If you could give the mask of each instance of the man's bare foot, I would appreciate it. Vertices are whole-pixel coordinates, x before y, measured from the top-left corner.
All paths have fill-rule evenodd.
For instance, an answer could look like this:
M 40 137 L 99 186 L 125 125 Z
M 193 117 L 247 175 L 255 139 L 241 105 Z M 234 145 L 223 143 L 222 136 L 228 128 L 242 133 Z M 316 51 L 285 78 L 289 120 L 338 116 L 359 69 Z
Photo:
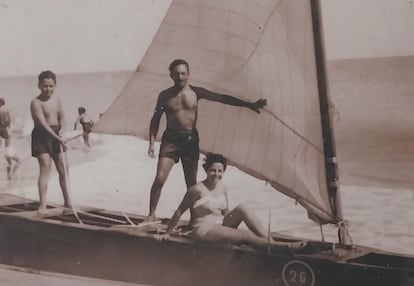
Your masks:
M 39 207 L 37 211 L 38 215 L 43 216 L 44 216 L 48 215 L 48 211 L 46 207 Z
M 72 209 L 72 205 L 69 203 L 65 203 L 64 206 L 64 208 Z
M 146 223 L 155 221 L 159 221 L 158 220 L 154 215 L 150 215 L 146 217 L 143 222 Z

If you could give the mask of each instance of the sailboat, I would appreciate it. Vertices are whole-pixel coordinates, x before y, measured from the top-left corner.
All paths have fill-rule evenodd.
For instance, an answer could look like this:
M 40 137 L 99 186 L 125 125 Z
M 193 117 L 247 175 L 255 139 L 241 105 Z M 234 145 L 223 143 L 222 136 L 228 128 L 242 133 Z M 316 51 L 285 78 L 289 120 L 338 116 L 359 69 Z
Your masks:
M 201 151 L 220 153 L 227 157 L 233 165 L 248 174 L 265 181 L 275 189 L 296 201 L 307 210 L 310 219 L 320 224 L 334 224 L 338 226 L 338 242 L 311 241 L 298 252 L 259 250 L 242 245 L 208 243 L 195 240 L 186 229 L 187 222 L 180 222 L 182 228 L 177 230 L 170 240 L 159 242 L 156 238 L 160 228 L 168 223 L 168 219 L 163 219 L 157 224 L 144 224 L 145 216 L 86 207 L 63 213 L 59 206 L 50 205 L 50 215 L 42 218 L 33 215 L 37 207 L 36 201 L 5 194 L 0 195 L 0 263 L 33 269 L 126 282 L 155 285 L 204 285 L 349 286 L 414 285 L 414 257 L 352 244 L 341 209 L 336 152 L 325 71 L 320 5 L 319 0 L 222 0 L 218 1 L 174 0 L 141 62 L 123 90 L 96 125 L 93 131 L 110 134 L 131 135 L 147 139 L 149 123 L 157 94 L 170 85 L 167 67 L 174 58 L 185 58 L 190 64 L 192 83 L 222 93 L 231 94 L 248 101 L 266 97 L 268 104 L 260 115 L 238 108 L 200 101 L 197 127 L 200 134 Z M 278 236 L 270 231 L 268 236 L 287 241 L 295 238 Z

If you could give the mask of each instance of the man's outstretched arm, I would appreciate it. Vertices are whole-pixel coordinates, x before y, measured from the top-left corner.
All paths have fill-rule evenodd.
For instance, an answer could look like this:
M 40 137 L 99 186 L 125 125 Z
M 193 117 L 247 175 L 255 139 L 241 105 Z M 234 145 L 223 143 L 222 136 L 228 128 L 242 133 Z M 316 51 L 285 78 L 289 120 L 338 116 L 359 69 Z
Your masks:
M 255 102 L 249 102 L 235 97 L 230 95 L 222 94 L 215 93 L 203 88 L 198 87 L 199 93 L 199 97 L 207 100 L 219 102 L 225 104 L 236 106 L 246 107 L 249 108 L 258 113 L 260 113 L 260 108 L 264 107 L 267 103 L 267 99 L 260 99 Z

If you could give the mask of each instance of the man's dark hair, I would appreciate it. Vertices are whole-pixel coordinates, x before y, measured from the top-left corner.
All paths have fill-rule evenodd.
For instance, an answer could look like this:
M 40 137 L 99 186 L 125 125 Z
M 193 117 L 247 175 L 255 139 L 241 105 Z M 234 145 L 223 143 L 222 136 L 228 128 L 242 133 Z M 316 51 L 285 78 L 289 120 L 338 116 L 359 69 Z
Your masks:
M 182 64 L 186 66 L 189 73 L 189 65 L 185 60 L 181 59 L 176 59 L 169 65 L 169 69 L 170 73 L 172 73 L 174 68 L 177 66 L 182 65 Z
M 5 104 L 5 100 L 2 98 L 0 98 L 0 106 L 6 105 Z
M 87 110 L 83 107 L 79 107 L 78 110 L 79 113 L 85 113 L 86 111 Z
M 56 76 L 52 71 L 46 70 L 48 71 L 44 71 L 39 74 L 38 79 L 39 84 L 45 79 L 52 79 L 56 85 Z
M 206 171 L 213 163 L 222 163 L 224 168 L 224 170 L 226 170 L 227 164 L 227 160 L 223 155 L 219 154 L 211 153 L 207 153 L 205 158 L 204 161 L 203 167 Z

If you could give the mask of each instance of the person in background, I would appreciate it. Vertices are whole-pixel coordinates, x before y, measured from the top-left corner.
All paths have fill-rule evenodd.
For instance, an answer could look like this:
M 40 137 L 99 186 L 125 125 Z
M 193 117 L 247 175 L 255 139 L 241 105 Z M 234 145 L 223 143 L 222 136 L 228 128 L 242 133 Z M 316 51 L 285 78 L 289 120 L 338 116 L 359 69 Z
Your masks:
M 64 130 L 65 125 L 64 114 L 60 98 L 54 94 L 56 83 L 56 75 L 50 71 L 42 71 L 38 77 L 38 87 L 41 93 L 31 101 L 30 109 L 32 118 L 34 123 L 34 127 L 31 136 L 32 140 L 31 145 L 32 156 L 37 158 L 39 166 L 38 188 L 39 192 L 39 205 L 38 210 L 39 214 L 43 215 L 47 214 L 46 196 L 51 169 L 51 162 L 53 161 L 59 176 L 59 181 L 64 200 L 64 206 L 71 209 L 71 202 L 69 196 L 67 182 L 67 170 L 68 166 L 65 165 L 64 157 L 64 153 L 66 149 L 66 139 L 59 133 Z
M 268 246 L 278 248 L 283 247 L 291 249 L 298 249 L 305 246 L 306 242 L 302 241 L 282 242 L 267 238 L 269 234 L 252 211 L 246 204 L 241 204 L 229 211 L 227 188 L 221 181 L 227 166 L 227 159 L 223 156 L 219 154 L 207 153 L 203 167 L 206 172 L 206 178 L 202 181 L 190 187 L 186 193 L 182 201 L 175 212 L 168 225 L 166 234 L 161 235 L 158 239 L 163 240 L 168 238 L 184 212 L 189 209 L 193 208 L 192 232 L 193 236 L 199 240 L 211 242 L 227 242 L 235 244 L 247 244 L 255 248 L 264 249 Z M 243 221 L 249 229 L 239 229 L 238 227 Z
M 5 100 L 2 98 L 0 98 L 0 140 L 4 139 L 6 143 L 5 144 L 7 148 L 10 139 L 9 132 L 11 121 L 9 110 L 5 104 Z
M 85 146 L 89 148 L 91 147 L 89 134 L 91 133 L 94 122 L 91 118 L 86 112 L 86 109 L 83 107 L 79 107 L 78 110 L 78 115 L 79 115 L 75 122 L 74 126 L 74 130 L 76 130 L 77 126 L 77 124 L 81 124 L 83 131 L 83 138 Z
M 14 175 L 20 164 L 20 158 L 17 153 L 15 149 L 11 144 L 10 132 L 11 118 L 10 113 L 3 98 L 0 98 L 0 140 L 4 139 L 5 145 L 4 156 L 7 162 L 7 167 L 6 165 L 7 173 L 7 179 L 10 180 L 14 177 Z
M 203 99 L 230 105 L 244 107 L 259 113 L 261 108 L 266 105 L 266 99 L 260 99 L 255 102 L 248 102 L 229 95 L 215 93 L 204 88 L 193 86 L 188 83 L 190 72 L 188 63 L 184 60 L 180 59 L 176 59 L 169 65 L 170 76 L 175 84 L 169 88 L 164 90 L 159 94 L 154 113 L 151 119 L 149 130 L 149 145 L 148 154 L 151 158 L 155 158 L 155 152 L 154 143 L 159 127 L 161 117 L 165 112 L 167 123 L 167 127 L 163 134 L 159 152 L 159 156 L 155 178 L 151 188 L 149 214 L 147 220 L 150 221 L 154 219 L 156 209 L 160 196 L 162 188 L 167 179 L 173 165 L 181 159 L 186 184 L 188 188 L 196 183 L 199 154 L 199 139 L 196 127 L 198 110 L 198 100 Z

